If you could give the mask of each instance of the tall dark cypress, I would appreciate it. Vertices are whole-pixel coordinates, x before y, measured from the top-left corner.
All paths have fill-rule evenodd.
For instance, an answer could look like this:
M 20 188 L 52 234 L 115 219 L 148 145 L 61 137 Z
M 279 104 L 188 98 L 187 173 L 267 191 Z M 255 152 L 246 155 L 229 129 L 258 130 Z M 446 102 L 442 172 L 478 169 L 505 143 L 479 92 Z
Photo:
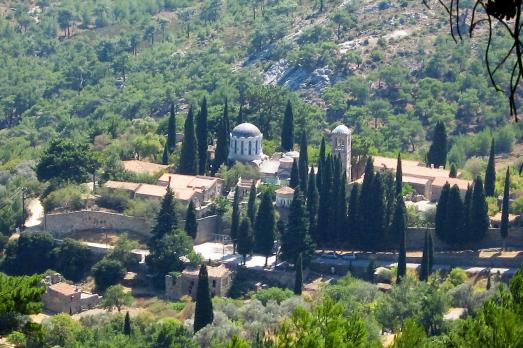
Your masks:
M 242 255 L 243 261 L 244 266 L 246 262 L 246 256 L 252 253 L 253 243 L 252 229 L 249 217 L 244 217 L 241 222 L 239 229 L 238 240 L 238 253 Z
M 359 233 L 360 229 L 359 220 L 359 206 L 358 208 L 359 200 L 359 185 L 355 183 L 352 187 L 350 195 L 348 209 L 347 218 L 347 222 L 345 228 L 345 236 L 344 240 L 348 245 L 352 244 L 356 246 L 360 245 L 361 241 L 361 238 Z
M 167 135 L 167 146 L 169 153 L 171 153 L 175 150 L 176 146 L 176 123 L 175 108 L 174 103 L 171 103 L 170 110 L 170 114 L 168 122 Z
M 324 164 L 322 176 L 322 183 L 320 193 L 318 213 L 317 234 L 317 238 L 316 242 L 321 248 L 325 248 L 329 240 L 330 225 L 329 224 L 331 209 L 332 197 L 330 196 L 331 192 L 333 166 L 331 157 L 329 154 Z
M 309 233 L 308 219 L 303 195 L 298 187 L 294 193 L 293 200 L 291 204 L 287 226 L 287 227 L 282 239 L 281 254 L 281 258 L 294 264 L 296 264 L 298 256 L 301 252 L 303 259 L 303 261 L 306 265 L 310 260 L 314 251 L 314 244 L 311 239 Z
M 245 121 L 245 119 L 243 109 L 243 105 L 240 105 L 240 106 L 237 119 L 237 123 L 238 125 L 244 123 Z
M 302 294 L 303 286 L 303 260 L 302 255 L 303 254 L 299 253 L 295 266 L 295 273 L 294 294 L 296 295 L 300 295 Z
M 324 170 L 324 167 L 326 159 L 326 149 L 325 138 L 323 137 L 321 141 L 319 156 L 318 163 L 318 169 L 316 177 L 316 183 L 318 191 L 321 191 L 322 178 L 322 174 Z
M 255 222 L 256 214 L 256 197 L 257 195 L 256 180 L 253 180 L 249 193 L 249 195 L 247 207 L 247 215 L 250 220 L 252 226 Z
M 395 209 L 391 225 L 390 231 L 394 241 L 401 247 L 401 242 L 403 237 L 402 235 L 404 231 L 407 227 L 406 214 L 406 210 L 404 201 L 402 196 L 398 195 L 396 199 Z
M 215 157 L 212 170 L 214 174 L 219 170 L 220 166 L 226 163 L 228 157 L 229 143 L 230 139 L 229 138 L 229 125 L 228 106 L 228 102 L 226 98 L 224 107 L 223 116 L 219 122 L 218 128 L 217 141 L 215 153 Z
M 180 174 L 192 175 L 196 175 L 198 173 L 197 148 L 197 144 L 194 127 L 194 122 L 193 109 L 191 105 L 185 121 L 184 132 L 184 138 L 182 146 L 179 165 L 177 169 Z
M 152 235 L 151 240 L 153 241 L 161 239 L 163 236 L 177 228 L 178 224 L 176 213 L 176 203 L 174 197 L 174 193 L 169 186 L 163 199 L 162 200 L 156 223 L 152 231 Z
M 457 176 L 457 168 L 455 164 L 453 163 L 451 163 L 449 174 L 449 177 L 452 178 L 456 178 Z
M 448 147 L 447 140 L 447 136 L 445 126 L 443 122 L 439 121 L 436 125 L 434 130 L 433 141 L 430 147 L 427 155 L 427 159 L 428 165 L 434 165 L 435 167 L 444 166 L 446 165 Z
M 264 256 L 265 256 L 265 268 L 267 265 L 268 257 L 272 255 L 272 250 L 274 246 L 276 224 L 274 206 L 272 200 L 272 194 L 268 191 L 264 191 L 261 198 L 261 202 L 259 207 L 258 212 L 254 226 L 254 251 Z
M 162 156 L 162 164 L 164 165 L 168 165 L 169 163 L 169 157 L 168 142 L 166 141 L 165 145 L 164 143 L 164 148 Z
M 285 111 L 281 131 L 281 147 L 283 151 L 290 151 L 293 149 L 294 141 L 294 119 L 292 105 L 289 99 Z
M 316 185 L 316 177 L 314 171 L 314 167 L 311 168 L 308 178 L 309 182 L 308 184 L 307 201 L 306 203 L 309 220 L 309 228 L 310 234 L 314 240 L 316 240 L 317 226 L 317 221 L 319 194 Z
M 381 246 L 386 239 L 385 230 L 386 209 L 385 194 L 385 190 L 380 172 L 376 173 L 372 184 L 370 202 L 371 203 L 367 212 L 367 218 L 369 230 L 367 235 L 368 237 L 367 246 L 372 249 L 375 250 Z
M 428 231 L 425 232 L 425 233 L 423 250 L 421 263 L 419 273 L 419 280 L 422 281 L 426 281 L 428 278 L 429 274 L 429 264 L 428 259 L 429 255 L 428 235 Z
M 207 100 L 205 96 L 201 103 L 200 111 L 198 115 L 196 130 L 198 146 L 198 174 L 202 175 L 206 175 L 207 165 L 208 137 L 208 119 Z
M 202 264 L 199 271 L 197 288 L 196 301 L 194 320 L 194 332 L 198 332 L 198 331 L 207 325 L 212 324 L 214 318 L 212 301 L 209 287 L 207 267 L 203 264 Z
M 467 190 L 465 194 L 464 201 L 464 209 L 463 226 L 464 240 L 469 240 L 471 235 L 473 234 L 471 223 L 471 214 L 472 192 L 472 187 L 469 185 L 467 185 Z
M 374 217 L 373 204 L 374 206 L 373 191 L 375 176 L 373 166 L 373 160 L 369 157 L 367 160 L 364 175 L 363 182 L 360 189 L 358 208 L 359 206 L 358 223 L 360 227 L 361 245 L 368 248 L 372 237 L 376 232 L 371 222 Z
M 402 163 L 400 153 L 398 153 L 397 161 L 397 165 L 395 181 L 395 191 L 396 195 L 398 195 L 402 193 Z
M 131 324 L 129 312 L 127 310 L 126 315 L 124 321 L 123 332 L 125 335 L 130 336 L 131 334 Z
M 196 211 L 194 202 L 191 200 L 187 208 L 185 220 L 185 228 L 184 228 L 187 234 L 194 239 L 196 239 L 197 235 L 198 224 L 196 215 Z
M 397 274 L 397 278 L 396 282 L 400 283 L 402 278 L 406 275 L 406 234 L 407 230 L 406 213 L 405 207 L 402 196 L 399 196 L 398 199 L 393 220 L 393 233 L 400 235 L 399 252 L 398 259 Z
M 506 239 L 509 233 L 509 206 L 510 202 L 509 198 L 510 190 L 510 170 L 511 169 L 507 168 L 504 186 L 502 205 L 501 219 L 500 232 L 503 239 L 503 250 L 505 250 L 506 244 Z
M 437 237 L 442 240 L 445 239 L 445 220 L 446 218 L 448 201 L 449 197 L 450 186 L 447 182 L 443 187 L 437 204 L 435 218 L 435 229 Z
M 494 139 L 492 139 L 491 144 L 490 152 L 487 166 L 485 176 L 484 190 L 486 196 L 495 196 L 495 183 L 496 179 L 495 162 L 495 148 Z
M 238 239 L 240 220 L 240 211 L 239 202 L 240 204 L 239 190 L 238 186 L 236 186 L 234 194 L 233 204 L 232 207 L 231 224 L 230 235 L 233 245 L 233 253 L 236 253 L 237 239 Z
M 307 179 L 309 169 L 308 166 L 308 154 L 307 145 L 308 147 L 307 137 L 304 131 L 301 136 L 300 145 L 300 153 L 299 158 L 298 169 L 300 180 L 300 187 L 301 191 L 305 193 L 307 192 L 308 178 Z
M 442 240 L 447 243 L 453 245 L 466 243 L 467 239 L 463 229 L 463 223 L 465 214 L 464 209 L 464 205 L 461 199 L 460 191 L 457 185 L 453 185 L 450 190 L 449 193 L 447 208 L 444 226 L 444 232 Z
M 470 241 L 478 241 L 482 239 L 486 234 L 488 230 L 490 224 L 488 214 L 488 209 L 486 201 L 481 177 L 478 176 L 474 182 L 472 197 L 471 210 L 470 214 L 471 224 L 471 231 L 473 231 L 473 235 L 469 236 L 471 237 Z
M 289 183 L 289 187 L 293 188 L 294 189 L 299 186 L 300 186 L 300 174 L 298 164 L 296 160 L 294 160 L 292 165 L 290 179 Z

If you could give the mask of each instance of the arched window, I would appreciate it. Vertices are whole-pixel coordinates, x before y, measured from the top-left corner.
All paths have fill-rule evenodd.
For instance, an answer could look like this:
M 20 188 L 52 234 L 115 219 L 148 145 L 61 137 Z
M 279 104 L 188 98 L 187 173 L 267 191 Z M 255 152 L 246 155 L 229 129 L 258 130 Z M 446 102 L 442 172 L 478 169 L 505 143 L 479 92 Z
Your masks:
M 253 142 L 249 141 L 248 152 L 249 155 L 252 155 L 252 143 Z
M 256 140 L 255 145 L 255 154 L 257 155 L 259 154 L 258 141 L 259 140 Z
M 237 141 L 235 138 L 234 143 L 234 153 L 237 154 Z
M 241 151 L 241 155 L 245 154 L 244 153 L 244 144 L 243 139 L 240 143 Z

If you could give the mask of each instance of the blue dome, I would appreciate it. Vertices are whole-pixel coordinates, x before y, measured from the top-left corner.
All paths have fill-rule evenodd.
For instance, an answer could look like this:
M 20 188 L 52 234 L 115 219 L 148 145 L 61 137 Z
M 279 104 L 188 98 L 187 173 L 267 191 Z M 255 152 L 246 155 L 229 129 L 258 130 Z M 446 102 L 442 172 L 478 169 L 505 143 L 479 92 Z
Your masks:
M 232 135 L 233 137 L 242 138 L 247 138 L 260 136 L 261 134 L 260 130 L 254 125 L 250 123 L 242 123 L 234 128 L 232 131 Z

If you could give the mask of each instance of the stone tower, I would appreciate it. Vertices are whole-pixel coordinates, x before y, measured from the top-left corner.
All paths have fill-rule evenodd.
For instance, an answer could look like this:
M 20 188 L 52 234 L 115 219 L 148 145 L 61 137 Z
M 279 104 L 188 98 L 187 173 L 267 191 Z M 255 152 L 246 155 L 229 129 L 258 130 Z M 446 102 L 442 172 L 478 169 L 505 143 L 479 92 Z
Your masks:
M 333 156 L 339 156 L 341 163 L 342 167 L 342 171 L 346 171 L 347 181 L 350 182 L 351 180 L 351 132 L 349 128 L 344 125 L 339 125 L 332 131 L 331 136 L 331 151 Z

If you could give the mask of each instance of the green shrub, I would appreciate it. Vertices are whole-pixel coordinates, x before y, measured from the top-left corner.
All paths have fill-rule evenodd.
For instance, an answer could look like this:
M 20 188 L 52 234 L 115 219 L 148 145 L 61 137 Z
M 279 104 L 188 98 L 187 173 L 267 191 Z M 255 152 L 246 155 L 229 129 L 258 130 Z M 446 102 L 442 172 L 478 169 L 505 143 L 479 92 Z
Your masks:
M 118 189 L 114 190 L 107 189 L 103 189 L 99 191 L 99 196 L 96 200 L 97 205 L 101 207 L 114 210 L 119 212 L 123 212 L 129 207 L 131 198 L 127 191 Z
M 262 289 L 253 294 L 252 298 L 259 300 L 265 306 L 269 301 L 273 301 L 279 304 L 285 300 L 290 298 L 294 296 L 292 290 L 275 287 L 270 288 Z
M 48 194 L 42 203 L 46 212 L 49 212 L 59 208 L 61 209 L 73 211 L 83 209 L 85 206 L 85 201 L 84 196 L 86 193 L 86 187 L 79 185 L 67 185 L 56 190 Z

